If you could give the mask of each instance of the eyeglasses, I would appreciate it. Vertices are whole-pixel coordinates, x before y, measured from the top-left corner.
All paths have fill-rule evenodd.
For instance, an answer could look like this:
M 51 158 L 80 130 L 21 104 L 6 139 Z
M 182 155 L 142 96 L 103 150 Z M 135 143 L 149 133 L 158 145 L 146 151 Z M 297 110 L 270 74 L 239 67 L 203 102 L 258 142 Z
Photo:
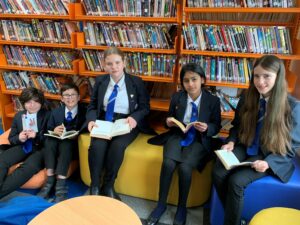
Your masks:
M 62 96 L 65 98 L 74 98 L 78 96 L 78 94 L 63 94 Z

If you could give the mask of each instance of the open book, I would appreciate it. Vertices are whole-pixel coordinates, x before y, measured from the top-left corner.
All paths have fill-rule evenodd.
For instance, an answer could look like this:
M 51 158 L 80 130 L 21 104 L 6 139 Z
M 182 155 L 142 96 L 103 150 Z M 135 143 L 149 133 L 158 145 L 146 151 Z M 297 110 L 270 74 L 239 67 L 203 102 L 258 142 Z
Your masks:
M 112 137 L 125 134 L 128 133 L 130 133 L 131 129 L 126 119 L 120 119 L 113 122 L 112 122 L 101 120 L 96 120 L 96 124 L 97 126 L 98 127 L 94 126 L 90 134 L 91 137 L 101 138 L 110 140 Z
M 173 122 L 185 133 L 195 124 L 200 122 L 199 121 L 195 121 L 190 123 L 185 126 L 184 124 L 173 117 L 172 117 L 169 119 Z
M 229 170 L 236 167 L 241 166 L 251 166 L 252 164 L 252 162 L 240 162 L 233 152 L 232 151 L 222 150 L 216 150 L 215 152 L 218 157 L 226 169 Z
M 67 139 L 77 136 L 79 133 L 79 131 L 72 130 L 70 131 L 66 131 L 66 128 L 64 128 L 64 130 L 62 134 L 60 135 L 54 132 L 55 131 L 49 131 L 48 129 L 48 133 L 46 133 L 43 135 L 53 137 L 59 139 L 64 140 L 62 139 Z

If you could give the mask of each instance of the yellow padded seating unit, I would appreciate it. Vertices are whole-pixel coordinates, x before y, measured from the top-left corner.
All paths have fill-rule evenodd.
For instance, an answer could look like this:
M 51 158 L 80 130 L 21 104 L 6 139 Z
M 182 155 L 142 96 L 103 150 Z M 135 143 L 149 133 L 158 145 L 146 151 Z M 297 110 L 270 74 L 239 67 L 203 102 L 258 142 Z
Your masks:
M 249 224 L 250 225 L 299 225 L 300 223 L 300 210 L 290 208 L 278 207 L 272 207 L 274 208 L 270 208 L 262 210 L 255 215 L 251 220 Z
M 163 151 L 162 146 L 156 146 L 148 144 L 147 140 L 152 136 L 144 134 L 139 134 L 135 141 L 130 144 L 126 150 L 124 160 L 119 172 L 115 185 L 115 189 L 119 193 L 127 195 L 156 201 L 158 200 L 159 182 L 160 173 L 163 156 Z M 193 173 L 191 188 L 187 204 L 188 207 L 197 206 L 201 205 L 207 201 L 210 195 L 211 185 L 211 181 L 212 161 L 209 162 L 201 173 L 195 170 Z M 90 144 L 90 138 L 89 134 L 81 134 L 78 139 L 79 143 L 79 153 L 81 178 L 86 185 L 90 185 L 90 175 L 88 163 L 88 148 Z M 178 198 L 178 177 L 176 172 L 174 175 L 169 194 L 168 203 L 173 204 L 177 204 Z

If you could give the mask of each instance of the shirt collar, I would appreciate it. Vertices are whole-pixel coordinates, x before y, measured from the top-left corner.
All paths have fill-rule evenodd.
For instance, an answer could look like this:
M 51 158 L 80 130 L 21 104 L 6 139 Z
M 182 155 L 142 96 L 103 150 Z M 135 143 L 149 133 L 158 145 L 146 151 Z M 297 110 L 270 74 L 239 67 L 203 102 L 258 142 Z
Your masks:
M 117 83 L 119 88 L 123 86 L 125 82 L 125 75 L 124 72 L 121 78 L 118 82 L 119 83 Z M 114 86 L 116 84 L 114 80 L 113 80 L 111 76 L 110 77 L 110 81 L 109 85 L 112 86 Z
M 77 115 L 78 109 L 78 105 L 76 105 L 71 111 L 72 112 L 72 116 L 73 118 Z M 70 110 L 66 107 L 65 108 L 65 115 L 67 115 L 67 114 Z
M 198 98 L 194 101 L 193 100 L 188 94 L 188 101 L 187 99 L 188 103 L 189 104 L 191 104 L 189 103 L 194 102 L 198 108 L 199 106 L 202 94 L 202 91 Z

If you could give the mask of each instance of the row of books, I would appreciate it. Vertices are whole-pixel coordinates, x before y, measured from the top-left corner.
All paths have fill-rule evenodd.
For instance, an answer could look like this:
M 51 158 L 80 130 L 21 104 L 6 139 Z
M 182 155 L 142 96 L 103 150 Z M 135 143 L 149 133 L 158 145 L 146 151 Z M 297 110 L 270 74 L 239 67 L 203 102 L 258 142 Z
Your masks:
M 183 32 L 186 49 L 202 50 L 232 52 L 271 54 L 292 54 L 292 48 L 289 28 L 280 26 L 271 26 L 267 27 L 251 26 L 225 25 L 219 26 L 213 25 L 191 24 L 187 26 L 183 26 Z
M 236 109 L 239 99 L 240 98 L 236 97 L 229 96 L 225 94 L 220 90 L 216 90 L 215 92 L 211 92 L 220 99 L 220 102 L 221 112 L 227 112 L 234 111 Z
M 68 82 L 73 82 L 79 87 L 81 98 L 84 98 L 92 95 L 92 90 L 95 83 L 95 77 L 69 76 L 65 76 L 61 75 L 61 76 L 50 74 L 38 73 L 23 71 L 17 71 L 13 72 L 5 72 L 1 73 L 6 89 L 11 90 L 22 90 L 28 87 L 34 87 L 41 90 L 46 93 L 55 94 L 60 94 L 61 85 Z
M 24 89 L 28 87 L 35 87 L 42 90 L 47 93 L 55 94 L 59 94 L 60 90 L 60 84 L 57 76 L 44 74 L 40 74 L 32 73 L 24 71 L 21 71 L 17 72 L 3 72 L 2 75 L 6 88 L 10 90 L 20 90 Z
M 70 43 L 71 38 L 70 37 L 74 26 L 68 21 L 56 21 L 32 19 L 31 21 L 17 20 L 1 20 L 0 27 L 0 35 L 2 39 L 10 41 L 22 41 L 35 42 L 58 43 Z
M 68 4 L 71 0 L 53 0 L 49 1 L 41 0 L 0 0 L 0 13 L 15 14 L 40 14 L 61 15 L 67 15 L 68 13 Z
M 180 62 L 183 66 L 187 63 L 195 63 L 199 65 L 204 69 L 207 81 L 229 82 L 236 83 L 248 84 L 251 78 L 253 63 L 252 59 L 242 58 L 236 58 L 214 57 L 206 57 L 198 55 L 186 55 L 180 59 Z
M 175 64 L 176 59 L 176 55 L 157 54 L 141 53 L 131 53 L 125 52 L 125 59 L 126 71 L 134 75 L 157 76 L 163 76 L 172 77 L 173 71 Z M 92 50 L 82 50 L 82 54 L 84 58 L 88 71 L 100 71 L 98 72 L 104 71 L 104 56 L 103 52 Z
M 176 34 L 177 27 L 175 25 L 165 24 L 158 24 L 120 23 L 104 23 L 100 22 L 96 23 L 88 22 L 84 22 L 83 30 L 85 35 L 85 41 L 87 45 L 98 45 L 123 47 L 146 48 L 160 48 L 169 49 L 174 47 L 174 37 Z
M 176 12 L 177 0 L 81 0 L 84 8 L 86 12 L 86 15 L 103 16 L 129 16 L 160 17 L 176 17 Z
M 246 7 L 252 8 L 255 7 L 280 7 L 284 8 L 295 7 L 295 0 L 187 0 L 187 6 L 190 7 Z
M 72 69 L 72 62 L 76 57 L 76 53 L 71 50 L 47 50 L 47 49 L 23 46 L 15 46 L 3 45 L 3 51 L 5 55 L 7 60 L 7 64 L 12 65 L 24 66 L 37 67 L 43 67 L 61 69 Z
M 201 21 L 209 21 L 207 22 L 216 21 L 232 21 L 247 22 L 251 22 L 256 21 L 257 23 L 262 22 L 270 23 L 270 22 L 275 24 L 278 23 L 288 23 L 294 20 L 296 14 L 290 13 L 189 13 L 189 18 L 190 20 Z

